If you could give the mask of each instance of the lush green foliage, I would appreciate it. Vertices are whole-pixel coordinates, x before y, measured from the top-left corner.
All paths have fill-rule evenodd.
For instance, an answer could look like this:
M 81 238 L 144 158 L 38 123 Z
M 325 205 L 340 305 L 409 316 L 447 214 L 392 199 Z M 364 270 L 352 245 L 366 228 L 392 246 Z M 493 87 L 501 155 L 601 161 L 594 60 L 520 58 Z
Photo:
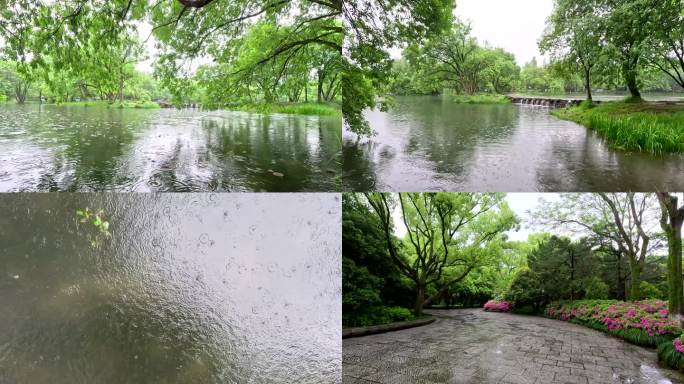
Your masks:
M 588 108 L 581 106 L 554 111 L 553 114 L 561 118 L 574 121 L 593 129 L 603 136 L 615 147 L 633 151 L 641 151 L 656 154 L 679 152 L 684 152 L 684 106 L 649 103 L 609 102 L 611 103 L 602 103 L 592 108 Z
M 363 206 L 354 196 L 345 194 L 343 198 L 343 293 L 343 326 L 375 325 L 387 321 L 384 308 L 398 306 L 412 306 L 411 289 L 401 276 L 399 272 L 389 258 L 381 226 L 377 219 L 370 215 L 367 207 Z
M 609 288 L 607 284 L 597 276 L 593 276 L 587 280 L 585 291 L 585 298 L 592 300 L 601 300 L 609 298 Z M 642 284 L 647 282 L 643 281 Z
M 540 311 L 547 298 L 541 288 L 542 283 L 538 274 L 529 269 L 525 269 L 518 272 L 512 282 L 505 296 L 506 300 L 510 301 L 514 308 L 518 308 L 531 307 L 535 313 L 536 312 Z

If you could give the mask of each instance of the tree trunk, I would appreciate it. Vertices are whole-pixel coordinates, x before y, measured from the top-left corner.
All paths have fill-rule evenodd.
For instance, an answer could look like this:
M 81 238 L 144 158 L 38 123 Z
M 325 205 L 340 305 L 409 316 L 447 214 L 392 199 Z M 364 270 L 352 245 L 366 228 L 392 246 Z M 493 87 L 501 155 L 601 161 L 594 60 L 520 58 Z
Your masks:
M 641 273 L 643 269 L 643 265 L 640 265 L 638 262 L 630 260 L 630 300 L 639 300 L 641 295 L 640 292 Z
M 425 285 L 421 283 L 417 283 L 416 289 L 417 288 L 415 304 L 414 305 L 414 313 L 417 317 L 418 316 L 422 315 L 422 311 L 424 302 L 425 294 Z
M 625 282 L 622 276 L 622 255 L 620 251 L 616 251 L 616 258 L 617 262 L 616 267 L 617 276 L 616 287 L 617 290 L 616 295 L 619 300 L 625 300 L 626 297 L 625 292 Z
M 121 74 L 121 77 L 119 81 L 119 98 L 122 105 L 124 101 L 124 81 L 123 74 Z
M 684 290 L 682 279 L 682 246 L 681 223 L 677 223 L 679 224 L 667 233 L 669 254 L 668 261 L 669 310 L 671 317 L 681 320 L 682 315 L 684 312 Z
M 668 290 L 668 308 L 670 318 L 677 320 L 681 323 L 684 316 L 684 283 L 682 273 L 682 227 L 684 220 L 684 207 L 678 208 L 678 199 L 674 194 L 657 192 L 656 194 L 659 200 L 661 208 L 661 217 L 660 224 L 667 237 L 668 247 L 667 272 Z
M 638 70 L 637 68 L 638 60 L 633 60 L 629 59 L 627 63 L 623 64 L 623 73 L 625 81 L 630 93 L 633 98 L 642 98 L 638 87 L 637 80 Z
M 320 104 L 323 100 L 323 84 L 325 76 L 325 75 L 320 72 L 318 74 L 317 97 L 318 104 L 319 102 Z
M 590 78 L 590 71 L 586 69 L 585 69 L 584 73 L 585 83 L 585 87 L 587 94 L 587 99 L 590 103 L 591 102 L 593 101 L 592 96 Z

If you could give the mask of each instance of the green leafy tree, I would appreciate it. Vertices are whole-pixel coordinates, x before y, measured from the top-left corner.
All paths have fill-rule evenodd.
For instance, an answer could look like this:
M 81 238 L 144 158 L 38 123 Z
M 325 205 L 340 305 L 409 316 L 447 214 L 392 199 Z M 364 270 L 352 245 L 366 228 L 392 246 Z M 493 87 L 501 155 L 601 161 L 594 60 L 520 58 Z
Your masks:
M 589 246 L 585 241 L 573 242 L 569 239 L 553 236 L 542 243 L 528 255 L 528 265 L 539 277 L 541 281 L 541 287 L 547 297 L 551 300 L 557 300 L 568 299 L 572 300 L 581 298 L 584 290 L 582 287 L 585 279 L 591 275 L 593 264 L 593 255 Z
M 570 62 L 573 67 L 580 69 L 583 75 L 584 85 L 588 101 L 592 100 L 591 86 L 592 82 L 592 73 L 600 58 L 604 54 L 603 37 L 599 19 L 593 12 L 597 4 L 591 0 L 578 1 L 566 0 L 559 0 L 554 3 L 554 10 L 547 23 L 547 30 L 540 40 L 539 45 L 542 53 L 550 52 L 555 60 Z
M 550 225 L 555 228 L 561 227 L 566 230 L 587 235 L 594 235 L 616 247 L 622 255 L 626 256 L 630 273 L 630 298 L 635 299 L 640 297 L 639 286 L 647 255 L 660 247 L 660 232 L 656 229 L 657 223 L 657 207 L 654 196 L 650 194 L 622 193 L 598 193 L 594 194 L 570 194 L 562 195 L 561 202 L 542 204 L 535 214 L 539 223 Z
M 365 193 L 366 200 L 381 223 L 385 236 L 387 248 L 393 262 L 402 273 L 414 283 L 416 290 L 414 312 L 417 316 L 422 313 L 422 308 L 444 294 L 450 287 L 466 278 L 471 271 L 485 264 L 491 263 L 494 250 L 489 246 L 501 241 L 505 231 L 512 228 L 516 222 L 515 217 L 503 200 L 503 194 L 439 193 L 402 193 L 395 195 L 380 193 Z M 394 223 L 392 218 L 394 209 L 398 203 L 400 208 L 402 221 L 407 230 L 403 250 L 393 235 Z M 427 287 L 438 282 L 442 282 L 430 296 L 426 297 Z

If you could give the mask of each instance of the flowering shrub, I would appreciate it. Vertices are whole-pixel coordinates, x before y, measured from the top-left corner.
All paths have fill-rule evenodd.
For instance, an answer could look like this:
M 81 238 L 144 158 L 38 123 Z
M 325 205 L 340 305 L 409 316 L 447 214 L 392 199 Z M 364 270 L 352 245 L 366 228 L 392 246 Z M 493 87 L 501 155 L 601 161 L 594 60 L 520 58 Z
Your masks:
M 666 366 L 684 371 L 684 335 L 676 338 L 672 341 L 659 344 L 657 353 L 659 361 L 665 362 Z
M 484 305 L 484 310 L 486 311 L 497 312 L 509 312 L 511 308 L 511 307 L 510 303 L 506 301 L 490 300 Z
M 683 336 L 679 336 L 679 337 L 673 340 L 673 344 L 676 350 L 679 352 L 684 354 L 684 346 L 682 342 L 684 339 L 684 334 Z
M 567 303 L 553 303 L 546 308 L 545 314 L 549 317 L 579 323 L 609 332 L 630 341 L 638 344 L 655 346 L 665 340 L 669 340 L 681 334 L 682 330 L 678 322 L 668 319 L 667 301 L 653 300 L 629 302 L 624 302 L 612 300 L 583 300 Z

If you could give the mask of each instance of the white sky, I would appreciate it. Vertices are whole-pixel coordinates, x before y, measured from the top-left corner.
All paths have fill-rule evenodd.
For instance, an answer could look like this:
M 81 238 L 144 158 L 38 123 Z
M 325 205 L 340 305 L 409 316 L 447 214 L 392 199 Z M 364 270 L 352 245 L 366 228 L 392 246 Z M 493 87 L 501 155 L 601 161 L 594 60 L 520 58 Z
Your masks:
M 472 34 L 481 45 L 486 42 L 493 47 L 503 48 L 515 55 L 517 63 L 521 66 L 535 57 L 540 64 L 545 60 L 538 50 L 537 43 L 544 30 L 547 17 L 551 14 L 553 7 L 553 0 L 457 0 L 454 15 L 471 24 Z M 401 50 L 393 48 L 389 50 L 393 58 L 399 58 Z
M 535 56 L 541 64 L 542 60 L 538 49 L 537 43 L 545 28 L 545 23 L 553 8 L 553 0 L 456 0 L 456 6 L 455 15 L 466 21 L 470 21 L 473 35 L 481 43 L 488 42 L 491 46 L 503 48 L 514 54 L 519 65 L 529 62 Z

